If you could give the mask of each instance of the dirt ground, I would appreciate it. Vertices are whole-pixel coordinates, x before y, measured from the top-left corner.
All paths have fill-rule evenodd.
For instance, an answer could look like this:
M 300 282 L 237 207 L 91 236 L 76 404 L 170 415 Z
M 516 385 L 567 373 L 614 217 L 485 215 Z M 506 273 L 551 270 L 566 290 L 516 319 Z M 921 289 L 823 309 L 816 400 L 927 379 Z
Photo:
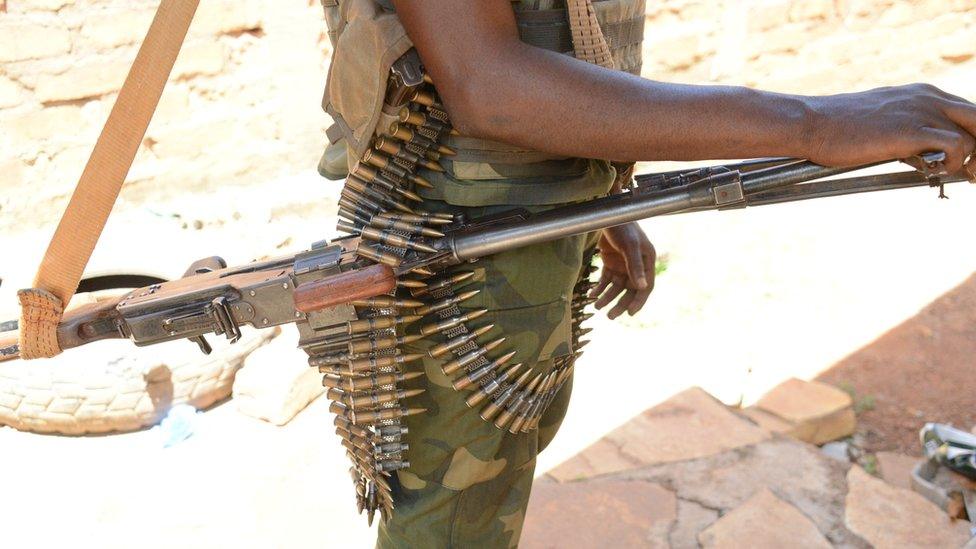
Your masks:
M 859 415 L 858 429 L 864 449 L 870 452 L 892 450 L 913 455 L 921 455 L 918 432 L 923 422 L 949 423 L 967 430 L 976 425 L 976 378 L 972 369 L 976 352 L 976 274 L 937 299 L 919 313 L 844 359 L 818 377 L 852 392 Z

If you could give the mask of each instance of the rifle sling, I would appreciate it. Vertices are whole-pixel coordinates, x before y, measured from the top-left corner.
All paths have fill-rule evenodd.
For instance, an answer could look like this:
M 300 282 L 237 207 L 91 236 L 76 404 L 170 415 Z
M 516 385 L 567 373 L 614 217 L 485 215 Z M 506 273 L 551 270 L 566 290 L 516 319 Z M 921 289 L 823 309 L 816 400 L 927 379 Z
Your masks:
M 151 25 L 43 258 L 31 288 L 17 292 L 22 306 L 19 337 L 21 357 L 27 359 L 50 357 L 61 353 L 55 332 L 65 307 L 74 294 L 95 246 L 110 214 L 149 124 L 200 0 L 161 0 Z

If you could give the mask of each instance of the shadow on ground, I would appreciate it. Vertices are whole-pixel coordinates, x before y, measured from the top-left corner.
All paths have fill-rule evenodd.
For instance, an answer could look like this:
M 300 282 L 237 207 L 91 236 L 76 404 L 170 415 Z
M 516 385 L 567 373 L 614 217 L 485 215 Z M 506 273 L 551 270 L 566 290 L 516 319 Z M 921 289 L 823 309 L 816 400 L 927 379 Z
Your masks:
M 968 430 L 976 424 L 976 378 L 973 367 L 976 356 L 976 273 L 960 285 L 938 298 L 913 317 L 892 329 L 868 345 L 850 355 L 820 375 L 818 379 L 854 392 L 860 432 L 866 451 L 894 450 L 915 455 L 921 454 L 917 434 L 924 423 L 931 421 L 946 423 Z

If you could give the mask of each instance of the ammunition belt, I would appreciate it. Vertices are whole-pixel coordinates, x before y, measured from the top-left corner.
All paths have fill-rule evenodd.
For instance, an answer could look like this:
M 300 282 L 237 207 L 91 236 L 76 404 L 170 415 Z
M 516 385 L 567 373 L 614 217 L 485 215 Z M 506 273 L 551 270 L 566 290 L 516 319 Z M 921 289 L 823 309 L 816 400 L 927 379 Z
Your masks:
M 388 295 L 353 302 L 355 319 L 327 327 L 302 344 L 310 357 L 308 363 L 322 373 L 336 429 L 350 460 L 358 507 L 371 523 L 377 511 L 385 521 L 395 511 L 389 476 L 396 471 L 410 467 L 404 417 L 425 413 L 424 408 L 407 406 L 406 402 L 426 392 L 424 388 L 407 389 L 405 385 L 426 374 L 412 365 L 426 357 L 446 361 L 440 366 L 455 390 L 468 392 L 466 403 L 499 428 L 516 434 L 536 429 L 549 404 L 569 378 L 579 351 L 585 344 L 580 324 L 587 316 L 591 250 L 573 295 L 573 343 L 577 353 L 556 359 L 548 371 L 536 372 L 515 361 L 519 349 L 504 350 L 505 337 L 493 325 L 476 322 L 488 309 L 463 309 L 459 306 L 480 292 L 470 288 L 474 272 L 434 272 L 425 267 L 407 267 L 437 254 L 436 241 L 464 224 L 452 215 L 425 212 L 419 191 L 431 187 L 429 179 L 445 171 L 440 161 L 457 153 L 443 143 L 454 131 L 429 78 L 408 86 L 394 73 L 389 87 L 387 111 L 398 112 L 399 120 L 372 141 L 370 147 L 353 165 L 339 201 L 339 230 L 359 239 L 347 241 L 348 249 L 357 256 L 356 268 L 378 263 L 398 269 L 398 289 Z M 406 346 L 430 339 L 425 354 L 408 354 Z

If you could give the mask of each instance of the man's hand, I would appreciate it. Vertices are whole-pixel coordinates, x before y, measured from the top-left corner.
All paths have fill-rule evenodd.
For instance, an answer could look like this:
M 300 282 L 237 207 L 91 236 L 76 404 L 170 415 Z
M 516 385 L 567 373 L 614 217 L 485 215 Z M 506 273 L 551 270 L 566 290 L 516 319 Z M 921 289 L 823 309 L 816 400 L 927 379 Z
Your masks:
M 831 166 L 851 166 L 912 156 L 924 152 L 945 152 L 947 156 L 946 168 L 953 173 L 961 169 L 976 147 L 976 105 L 960 97 L 952 95 L 926 83 L 882 88 L 864 92 L 823 97 L 812 97 L 808 100 L 814 115 L 812 134 L 814 141 L 807 157 L 820 164 Z M 971 160 L 966 168 L 970 170 L 976 169 L 976 161 Z
M 590 297 L 599 297 L 595 304 L 597 309 L 601 309 L 622 295 L 608 314 L 609 319 L 615 319 L 626 311 L 631 317 L 643 307 L 654 287 L 655 277 L 656 251 L 644 232 L 635 222 L 607 229 L 602 233 L 598 246 L 603 263 L 600 281 L 590 293 Z

